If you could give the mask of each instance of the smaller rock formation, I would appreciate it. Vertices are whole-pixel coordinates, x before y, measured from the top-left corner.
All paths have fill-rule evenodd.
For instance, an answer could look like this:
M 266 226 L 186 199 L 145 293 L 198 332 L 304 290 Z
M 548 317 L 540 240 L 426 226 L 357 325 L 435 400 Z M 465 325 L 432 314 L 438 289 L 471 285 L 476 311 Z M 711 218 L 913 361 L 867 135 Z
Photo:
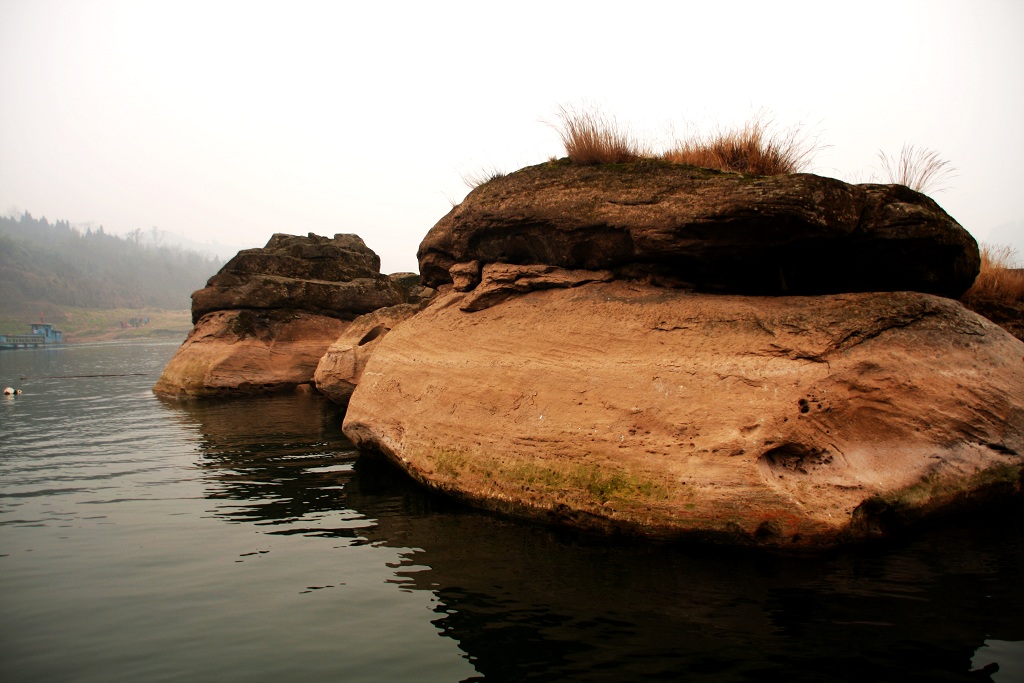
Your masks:
M 306 237 L 275 234 L 263 249 L 243 250 L 208 281 L 206 288 L 193 293 L 193 330 L 154 386 L 155 393 L 176 397 L 223 396 L 288 391 L 310 383 L 318 362 L 331 343 L 360 315 L 422 297 L 415 282 L 381 275 L 379 257 L 356 235 L 340 234 L 328 239 L 311 233 Z
M 365 313 L 401 302 L 405 299 L 393 280 L 380 274 L 380 258 L 355 234 L 339 234 L 329 239 L 311 233 L 306 237 L 275 233 L 265 247 L 241 251 L 207 282 L 207 287 L 192 294 L 193 323 L 197 323 L 203 315 L 216 311 L 243 309 L 254 310 L 298 310 L 343 320 L 350 320 Z
M 436 291 L 423 285 L 419 274 L 408 272 L 392 273 L 388 276 L 401 293 L 405 302 L 415 304 L 427 301 L 435 295 Z
M 313 377 L 314 387 L 338 405 L 347 406 L 352 393 L 359 382 L 366 364 L 381 338 L 399 323 L 411 317 L 424 308 L 430 300 L 426 299 L 416 303 L 402 304 L 378 310 L 359 317 L 351 323 L 341 336 L 329 347 L 317 365 Z

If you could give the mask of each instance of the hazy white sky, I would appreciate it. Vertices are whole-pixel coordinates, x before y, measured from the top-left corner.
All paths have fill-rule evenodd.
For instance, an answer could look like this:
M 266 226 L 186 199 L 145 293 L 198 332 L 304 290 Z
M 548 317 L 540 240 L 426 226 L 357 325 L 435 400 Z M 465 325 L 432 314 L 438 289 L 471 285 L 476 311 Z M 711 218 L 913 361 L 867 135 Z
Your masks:
M 563 154 L 556 133 L 540 120 L 552 120 L 559 105 L 588 101 L 656 138 L 690 125 L 738 124 L 763 107 L 783 126 L 801 123 L 829 147 L 817 155 L 812 172 L 868 181 L 880 148 L 895 155 L 905 142 L 936 150 L 956 168 L 957 177 L 935 199 L 980 240 L 1024 231 L 1021 185 L 1024 148 L 1024 4 L 1021 0 L 806 2 L 600 2 L 424 2 L 344 2 L 0 0 L 0 212 L 29 210 L 36 217 L 100 224 L 113 233 L 154 226 L 203 241 L 261 247 L 273 232 L 358 233 L 382 258 L 384 271 L 416 270 L 415 252 L 425 232 L 468 192 L 461 176 L 494 168 L 507 171 Z

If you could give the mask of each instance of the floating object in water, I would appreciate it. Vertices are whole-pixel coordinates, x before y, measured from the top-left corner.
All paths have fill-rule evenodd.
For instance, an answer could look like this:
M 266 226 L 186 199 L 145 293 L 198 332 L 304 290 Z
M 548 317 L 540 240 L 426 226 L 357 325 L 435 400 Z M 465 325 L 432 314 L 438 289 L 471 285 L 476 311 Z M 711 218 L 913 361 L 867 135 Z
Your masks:
M 15 389 L 11 387 L 6 387 L 3 391 L 4 396 L 10 396 L 23 394 L 21 389 Z

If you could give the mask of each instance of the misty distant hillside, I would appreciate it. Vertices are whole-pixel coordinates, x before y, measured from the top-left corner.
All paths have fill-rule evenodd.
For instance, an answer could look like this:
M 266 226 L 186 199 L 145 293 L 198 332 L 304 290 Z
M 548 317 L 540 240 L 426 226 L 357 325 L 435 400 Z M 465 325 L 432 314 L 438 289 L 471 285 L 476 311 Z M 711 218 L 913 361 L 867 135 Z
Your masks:
M 181 235 L 154 227 L 146 231 L 137 230 L 130 234 L 128 238 L 134 238 L 137 234 L 142 244 L 152 247 L 168 247 L 175 248 L 185 251 L 193 251 L 203 255 L 216 257 L 225 262 L 233 257 L 240 251 L 244 249 L 264 246 L 261 244 L 251 244 L 247 246 L 235 245 L 225 245 L 214 241 L 206 242 L 201 242 L 187 238 Z
M 146 244 L 139 229 L 124 237 L 106 234 L 102 227 L 80 231 L 65 221 L 50 223 L 44 218 L 35 219 L 27 212 L 18 218 L 0 217 L 0 311 L 10 313 L 37 308 L 42 304 L 104 309 L 153 307 L 169 309 L 187 309 L 191 305 L 190 294 L 205 285 L 207 279 L 218 271 L 224 260 L 179 247 Z

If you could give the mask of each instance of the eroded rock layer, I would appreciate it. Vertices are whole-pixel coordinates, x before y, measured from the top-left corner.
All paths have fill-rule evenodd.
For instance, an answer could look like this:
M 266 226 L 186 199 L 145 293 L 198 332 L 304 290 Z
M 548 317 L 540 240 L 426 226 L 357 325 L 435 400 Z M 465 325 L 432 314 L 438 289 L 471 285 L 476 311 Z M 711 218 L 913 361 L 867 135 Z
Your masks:
M 357 235 L 339 234 L 330 239 L 310 233 L 307 237 L 275 234 L 263 248 L 242 250 L 210 279 L 205 287 L 192 295 L 193 323 L 209 312 L 237 309 L 277 309 L 300 310 L 346 320 L 377 309 L 405 301 L 400 289 L 392 279 L 381 274 L 379 258 Z
M 656 161 L 578 167 L 563 160 L 529 167 L 480 185 L 430 230 L 419 248 L 420 271 L 428 287 L 479 280 L 479 268 L 485 264 L 546 265 L 567 269 L 612 270 L 625 277 L 648 276 L 713 291 L 763 295 L 794 295 L 909 290 L 957 298 L 972 285 L 981 264 L 977 245 L 969 233 L 928 197 L 900 185 L 854 185 L 810 174 L 754 177 Z

